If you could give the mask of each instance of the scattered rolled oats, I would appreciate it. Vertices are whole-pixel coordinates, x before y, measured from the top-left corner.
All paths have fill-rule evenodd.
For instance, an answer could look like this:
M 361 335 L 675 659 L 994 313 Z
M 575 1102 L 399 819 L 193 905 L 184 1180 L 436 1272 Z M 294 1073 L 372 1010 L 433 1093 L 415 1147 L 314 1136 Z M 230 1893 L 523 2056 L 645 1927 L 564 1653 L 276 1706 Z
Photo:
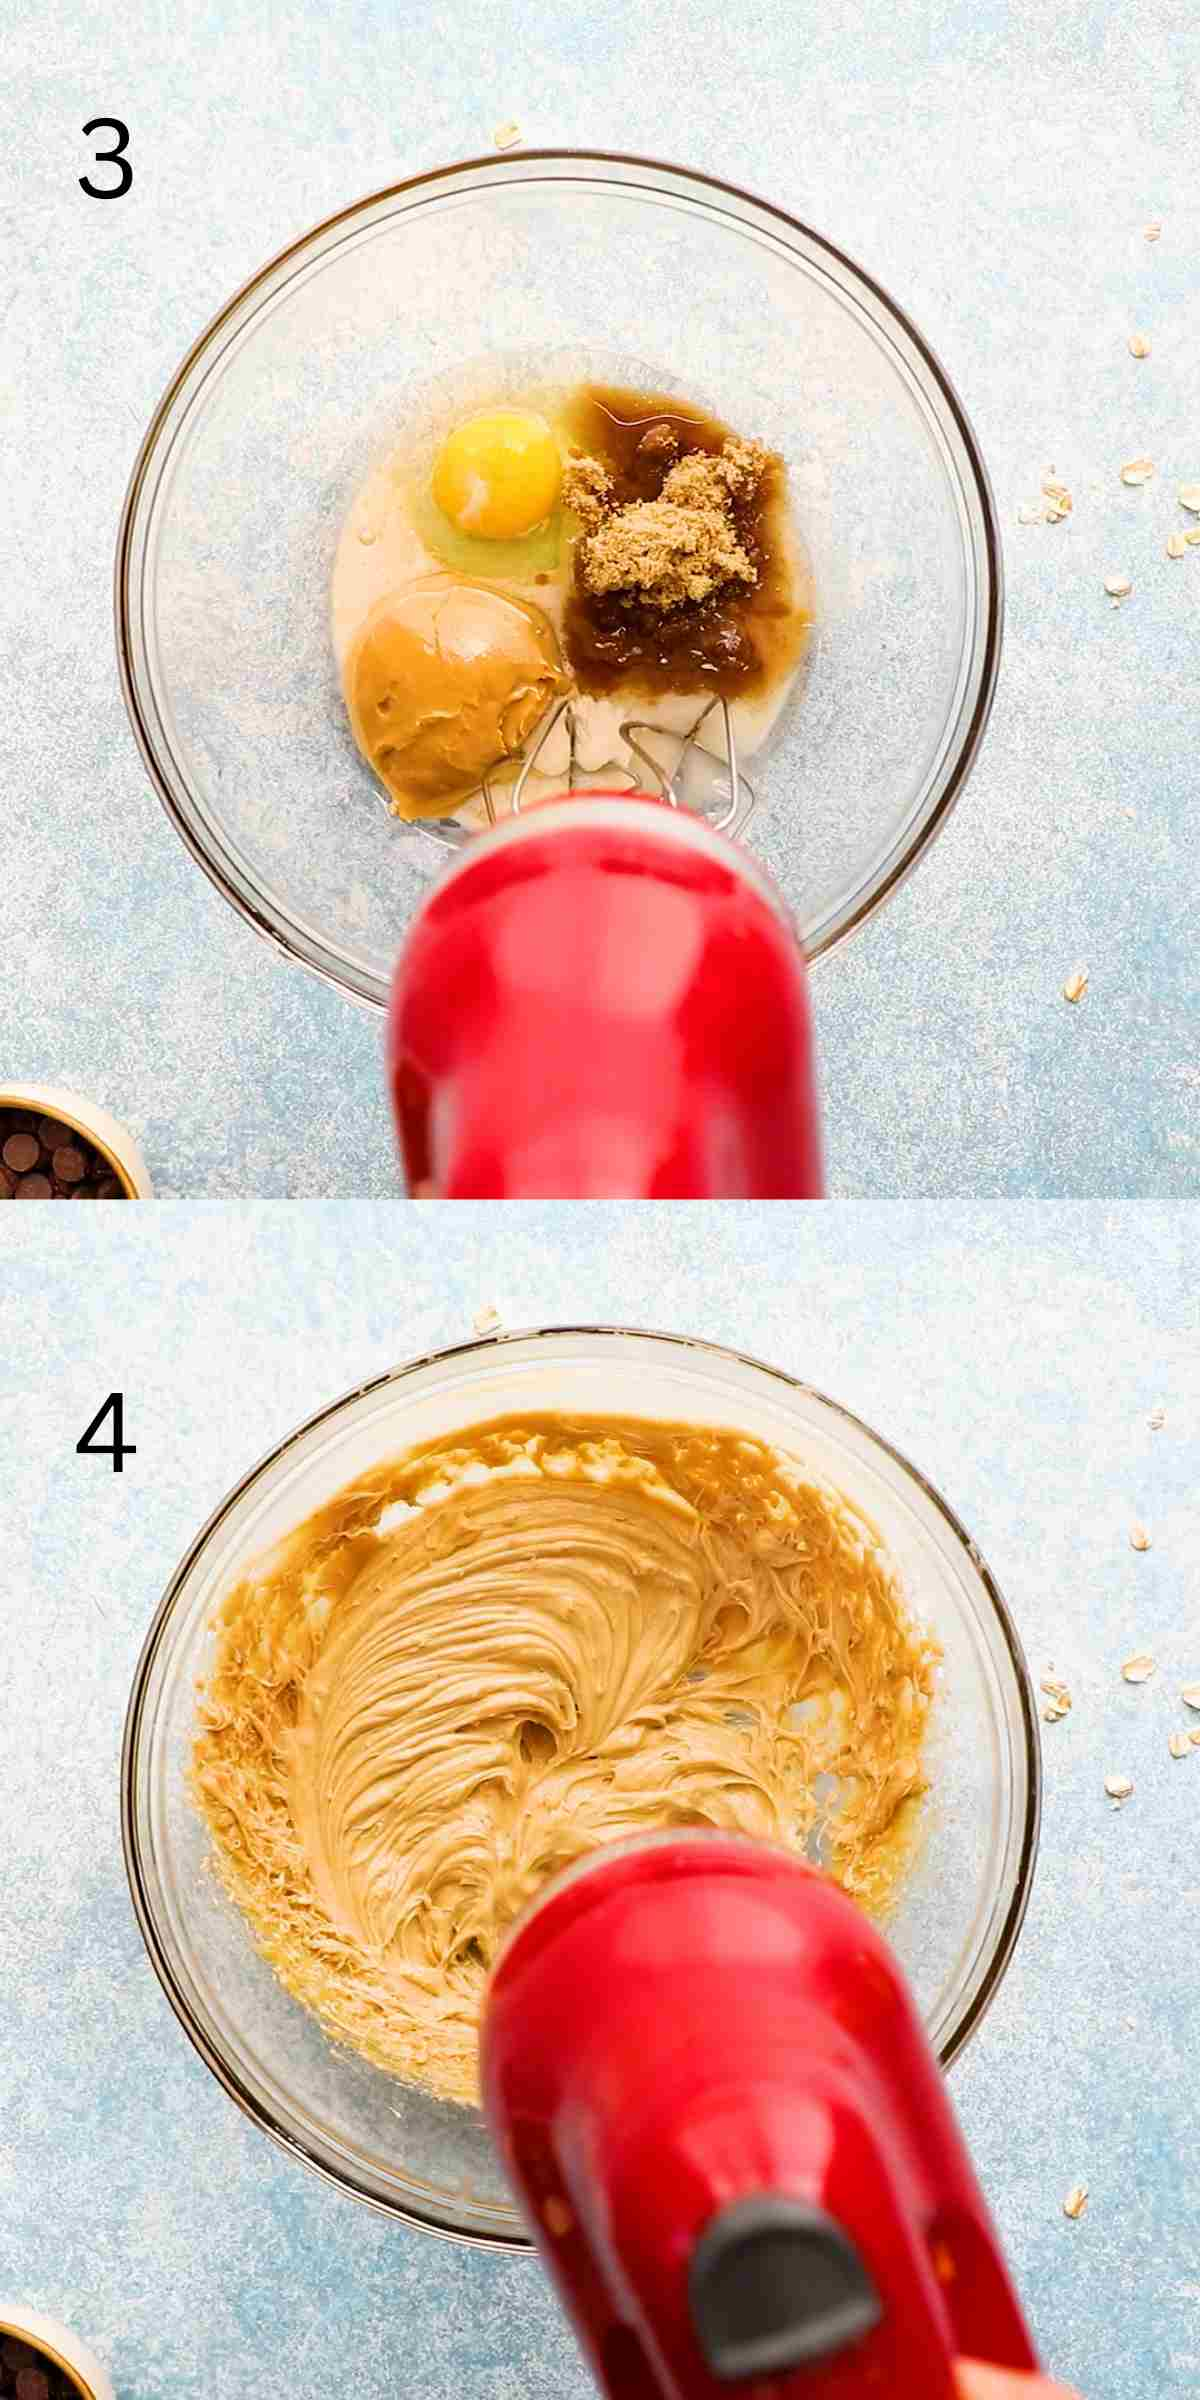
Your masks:
M 1149 481 L 1155 473 L 1153 462 L 1144 457 L 1127 462 L 1121 467 L 1120 478 L 1123 484 L 1130 487 L 1139 486 Z
M 494 146 L 499 150 L 505 150 L 518 145 L 521 140 L 521 132 L 519 126 L 514 120 L 503 124 L 496 129 L 493 136 Z
M 1194 546 L 1200 543 L 1200 528 L 1187 530 L 1184 538 L 1188 546 Z
M 1085 967 L 1080 967 L 1074 971 L 1062 987 L 1064 999 L 1073 1004 L 1079 1002 L 1089 988 L 1089 970 Z
M 1089 2194 L 1087 2184 L 1079 2183 L 1072 2187 L 1062 2202 L 1064 2216 L 1074 2221 L 1079 2220 L 1086 2208 Z
M 1200 1682 L 1182 1688 L 1181 1697 L 1186 1706 L 1200 1712 Z
M 1041 485 L 1041 497 L 1037 500 L 1020 503 L 1017 512 L 1018 522 L 1023 525 L 1042 523 L 1059 523 L 1072 513 L 1073 499 L 1068 487 L 1056 478 L 1052 467 L 1043 479 Z
M 1158 1403 L 1150 1413 L 1147 1420 L 1149 1430 L 1161 1430 L 1164 1424 L 1166 1416 L 1165 1407 Z
M 1047 504 L 1044 513 L 1047 522 L 1060 522 L 1073 510 L 1073 501 L 1071 493 L 1065 485 L 1051 475 L 1042 482 L 1041 490 Z
M 1132 1794 L 1134 1787 L 1132 1779 L 1123 1773 L 1111 1773 L 1104 1778 L 1104 1789 L 1109 1798 L 1115 1803 L 1120 1804 L 1126 1801 Z
M 1157 241 L 1161 235 L 1162 227 L 1161 220 L 1152 220 L 1144 227 L 1144 238 L 1151 243 Z
M 1135 359 L 1143 359 L 1150 355 L 1151 346 L 1148 337 L 1138 331 L 1129 336 L 1128 347 L 1131 354 Z
M 1121 1670 L 1123 1678 L 1128 1684 L 1139 1685 L 1149 1680 L 1156 1670 L 1156 1660 L 1149 1654 L 1142 1653 L 1134 1655 L 1124 1661 Z
M 1193 1746 L 1200 1748 L 1200 1728 L 1192 1730 L 1189 1735 L 1189 1740 Z
M 1180 504 L 1191 513 L 1200 513 L 1200 484 L 1193 483 L 1179 486 L 1177 496 Z
M 1192 1736 L 1184 1731 L 1173 1731 L 1168 1738 L 1168 1747 L 1171 1757 L 1178 1760 L 1189 1754 L 1193 1745 Z
M 1119 603 L 1131 594 L 1133 588 L 1131 580 L 1126 575 L 1112 574 L 1104 578 L 1104 589 L 1114 603 Z
M 1188 539 L 1186 535 L 1178 531 L 1173 531 L 1168 537 L 1166 543 L 1166 555 L 1174 560 L 1185 556 L 1188 545 Z
M 488 1304 L 477 1312 L 473 1320 L 475 1332 L 481 1336 L 497 1331 L 502 1325 L 502 1317 L 494 1305 Z
M 1129 1539 L 1131 1547 L 1138 1552 L 1147 1552 L 1151 1547 L 1151 1535 L 1145 1526 L 1139 1522 L 1135 1522 L 1130 1528 Z

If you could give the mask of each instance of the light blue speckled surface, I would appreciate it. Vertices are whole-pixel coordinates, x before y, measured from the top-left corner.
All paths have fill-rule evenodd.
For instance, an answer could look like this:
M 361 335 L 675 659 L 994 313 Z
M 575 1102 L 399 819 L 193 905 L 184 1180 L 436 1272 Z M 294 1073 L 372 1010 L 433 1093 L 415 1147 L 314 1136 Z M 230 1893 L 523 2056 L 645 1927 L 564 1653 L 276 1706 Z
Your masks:
M 50 1075 L 104 1099 L 139 1132 L 163 1193 L 387 1193 L 395 1177 L 378 1067 L 379 1028 L 266 951 L 205 884 L 160 813 L 125 725 L 113 665 L 108 576 L 121 497 L 141 432 L 188 342 L 263 259 L 329 211 L 404 174 L 484 149 L 508 118 L 534 143 L 624 148 L 701 165 L 796 211 L 858 258 L 914 315 L 961 389 L 995 481 L 1008 559 L 1009 634 L 992 734 L 952 825 L 901 897 L 817 977 L 833 1189 L 846 1194 L 1195 1193 L 1200 1187 L 1200 1089 L 1196 1059 L 1194 690 L 1200 610 L 1200 552 L 1166 560 L 1177 483 L 1199 478 L 1200 140 L 1192 98 L 1200 46 L 1192 0 L 837 1 L 814 11 L 754 0 L 733 19 L 712 0 L 639 9 L 621 0 L 532 12 L 518 0 L 270 6 L 215 0 L 182 12 L 157 0 L 51 0 L 9 12 L 0 77 L 4 249 L 0 402 L 19 564 L 0 594 L 0 703 L 9 740 L 0 829 L 7 904 L 5 1066 L 19 1078 Z M 129 121 L 136 180 L 129 198 L 105 207 L 80 194 L 84 119 L 109 110 Z M 1052 465 L 1076 497 L 1067 524 L 1019 528 L 1015 513 Z M 1122 490 L 1119 464 L 1146 451 L 1160 470 L 1147 490 Z M 1061 1001 L 1062 980 L 1082 961 L 1092 981 L 1081 1008 Z M 1118 612 L 1100 586 L 1117 569 L 1136 587 Z M 1135 326 L 1151 335 L 1152 357 L 1136 365 L 1125 344 Z
M 1046 1800 L 1041 1863 L 1027 1925 L 1004 1988 L 951 2085 L 1045 2351 L 1094 2400 L 1151 2400 L 1196 2392 L 1200 2349 L 1200 2160 L 1196 2140 L 1200 1751 L 1175 1764 L 1165 1746 L 1183 1683 L 1200 1679 L 1200 1360 L 1194 1270 L 1198 1221 L 1178 1208 L 1054 1208 L 853 1210 L 410 1210 L 364 1205 L 9 1215 L 1 1321 L 4 1677 L 0 1693 L 0 1990 L 0 2280 L 76 2323 L 112 2362 L 120 2400 L 320 2399 L 351 2389 L 364 2400 L 584 2400 L 585 2382 L 535 2266 L 453 2249 L 395 2229 L 328 2191 L 243 2121 L 190 2051 L 146 1963 L 125 1895 L 118 1833 L 117 1764 L 127 1686 L 152 1608 L 182 1549 L 233 1480 L 306 1412 L 402 1357 L 466 1338 L 480 1307 L 501 1304 L 509 1324 L 625 1320 L 727 1341 L 799 1373 L 862 1413 L 927 1472 L 967 1523 L 1008 1596 L 1036 1671 L 1055 1663 L 1074 1691 L 1073 1714 L 1045 1732 Z M 124 1388 L 135 1455 L 120 1479 L 73 1444 L 109 1388 Z M 1158 1675 L 1139 1691 L 1121 1683 L 1120 1660 L 1141 1647 L 1158 1656 Z M 1120 1814 L 1104 1800 L 1103 1775 L 1122 1768 L 1137 1788 Z M 1068 2225 L 1060 2201 L 1077 2178 L 1092 2188 L 1086 2217 Z M 1130 1550 L 1133 1519 L 1151 1527 L 1151 1551 Z

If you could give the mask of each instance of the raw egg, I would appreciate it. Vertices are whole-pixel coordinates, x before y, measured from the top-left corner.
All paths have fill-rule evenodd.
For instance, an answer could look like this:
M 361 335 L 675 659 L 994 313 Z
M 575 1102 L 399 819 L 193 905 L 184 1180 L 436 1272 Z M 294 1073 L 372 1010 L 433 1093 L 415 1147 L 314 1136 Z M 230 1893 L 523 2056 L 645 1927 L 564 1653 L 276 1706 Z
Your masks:
M 555 436 L 546 419 L 530 411 L 496 410 L 469 417 L 451 432 L 438 452 L 433 475 L 433 498 L 447 519 L 460 533 L 487 540 L 510 541 L 525 536 L 545 522 L 556 504 L 561 478 L 561 456 Z

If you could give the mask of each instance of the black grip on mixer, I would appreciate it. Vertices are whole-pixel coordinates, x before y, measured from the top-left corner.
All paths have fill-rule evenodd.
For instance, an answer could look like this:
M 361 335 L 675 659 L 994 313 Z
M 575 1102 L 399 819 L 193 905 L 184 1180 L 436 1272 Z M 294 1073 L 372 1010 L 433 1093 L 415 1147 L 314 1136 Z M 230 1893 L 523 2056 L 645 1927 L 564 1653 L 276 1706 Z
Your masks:
M 694 2330 L 709 2369 L 720 2381 L 739 2382 L 772 2376 L 827 2357 L 870 2332 L 882 2316 L 877 2292 L 852 2243 L 835 2220 L 815 2206 L 777 2194 L 760 2194 L 730 2204 L 710 2219 L 695 2249 L 689 2272 L 689 2303 Z

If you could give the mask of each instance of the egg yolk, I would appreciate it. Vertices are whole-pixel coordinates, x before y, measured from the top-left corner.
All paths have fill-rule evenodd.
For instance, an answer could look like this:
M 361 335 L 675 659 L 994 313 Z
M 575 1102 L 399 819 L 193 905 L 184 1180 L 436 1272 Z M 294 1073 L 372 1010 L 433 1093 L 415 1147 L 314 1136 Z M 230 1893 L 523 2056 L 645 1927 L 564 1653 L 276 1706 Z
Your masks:
M 461 533 L 486 539 L 509 540 L 529 534 L 548 517 L 557 500 L 561 476 L 561 459 L 557 442 L 546 420 L 532 412 L 490 411 L 464 421 L 450 433 L 439 452 L 433 474 L 433 496 L 439 508 Z

